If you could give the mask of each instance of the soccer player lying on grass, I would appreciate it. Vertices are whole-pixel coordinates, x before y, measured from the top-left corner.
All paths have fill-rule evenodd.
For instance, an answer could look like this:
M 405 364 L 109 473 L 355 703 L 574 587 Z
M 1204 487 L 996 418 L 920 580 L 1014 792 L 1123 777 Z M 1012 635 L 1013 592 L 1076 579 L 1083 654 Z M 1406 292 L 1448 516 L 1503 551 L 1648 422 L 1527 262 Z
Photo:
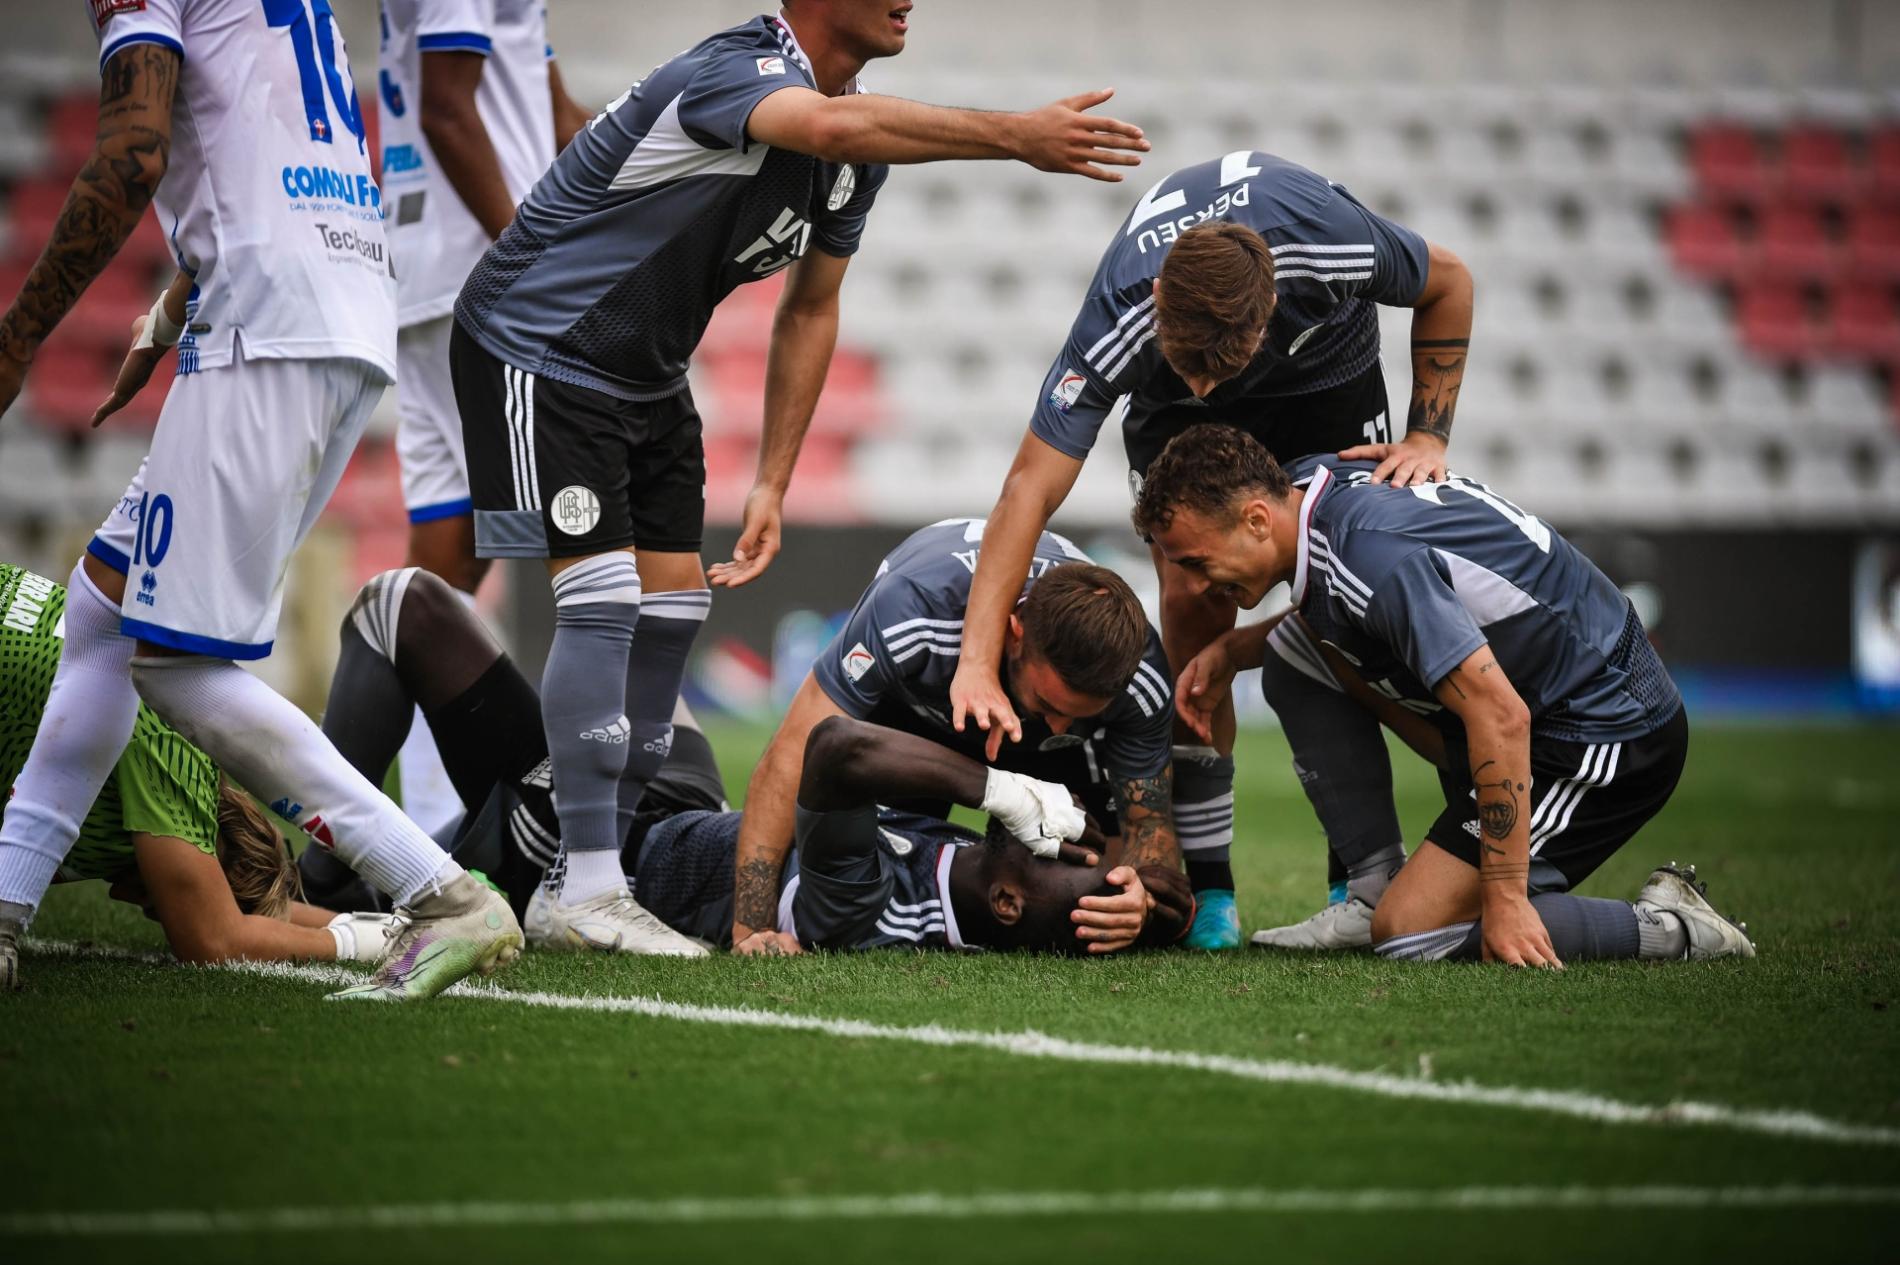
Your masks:
M 1691 869 L 1658 868 L 1633 904 L 1569 894 L 1666 804 L 1681 775 L 1689 734 L 1681 699 L 1629 602 L 1608 578 L 1556 532 L 1475 482 L 1457 477 L 1404 489 L 1372 482 L 1373 463 L 1309 456 L 1284 471 L 1257 440 L 1233 428 L 1207 424 L 1174 437 L 1151 468 L 1133 513 L 1134 523 L 1196 591 L 1214 591 L 1251 610 L 1277 582 L 1290 583 L 1295 609 L 1287 618 L 1310 649 L 1311 667 L 1369 708 L 1439 768 L 1447 805 L 1370 916 L 1371 945 L 1384 957 L 1478 959 L 1561 968 L 1565 960 L 1753 956 L 1745 930 L 1715 912 Z M 1203 727 L 1239 669 L 1260 664 L 1271 626 L 1261 623 L 1227 633 L 1188 665 L 1177 684 L 1183 718 Z
M 275 827 L 247 794 L 223 777 L 212 761 L 141 704 L 128 745 L 93 803 L 55 881 L 103 880 L 115 898 L 139 905 L 162 926 L 173 953 L 183 962 L 204 963 L 228 960 L 343 959 L 374 961 L 381 958 L 392 923 L 386 919 L 332 915 L 299 902 L 295 868 Z M 62 586 L 18 567 L 0 565 L 0 785 L 11 787 L 34 740 L 61 652 L 66 595 Z M 24 927 L 0 923 L 0 936 L 14 944 Z
M 1084 817 L 1064 788 L 984 766 L 923 739 L 840 717 L 819 724 L 807 745 L 794 808 L 799 849 L 780 884 L 775 916 L 758 949 L 794 953 L 801 947 L 981 946 L 1091 952 L 1128 942 L 1165 943 L 1179 936 L 1191 915 L 1191 898 L 1179 873 L 1162 867 L 1116 865 L 1116 844 L 1091 834 L 1080 848 Z M 611 950 L 614 922 L 576 923 L 579 938 L 548 935 L 544 873 L 559 851 L 536 692 L 441 580 L 413 569 L 379 575 L 366 586 L 343 629 L 343 647 L 325 721 L 326 733 L 371 778 L 380 777 L 403 741 L 413 708 L 420 703 L 471 816 L 453 852 L 504 888 L 538 946 Z M 740 814 L 729 811 L 710 745 L 681 709 L 667 760 L 636 813 L 623 823 L 622 865 L 645 908 L 664 919 L 687 952 L 704 952 L 692 939 L 729 944 Z M 333 908 L 374 908 L 374 895 L 332 857 L 310 848 L 301 861 L 310 898 Z M 877 807 L 895 801 L 989 807 L 995 816 L 987 844 L 934 814 Z M 1076 918 L 1078 900 L 1112 891 L 1136 894 L 1140 909 Z M 1009 832 L 1070 864 L 1039 860 Z

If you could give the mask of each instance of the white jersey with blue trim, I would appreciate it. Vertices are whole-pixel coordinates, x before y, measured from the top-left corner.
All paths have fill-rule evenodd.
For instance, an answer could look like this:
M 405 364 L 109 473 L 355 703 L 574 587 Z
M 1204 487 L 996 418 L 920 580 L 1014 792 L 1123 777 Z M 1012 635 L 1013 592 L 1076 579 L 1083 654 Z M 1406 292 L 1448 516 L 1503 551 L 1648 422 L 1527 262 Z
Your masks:
M 1117 399 L 1129 396 L 1130 422 L 1171 405 L 1196 401 L 1161 353 L 1156 331 L 1154 285 L 1169 250 L 1185 231 L 1203 223 L 1231 221 L 1259 232 L 1273 254 L 1277 301 L 1260 352 L 1246 369 L 1205 397 L 1208 405 L 1296 396 L 1335 387 L 1368 371 L 1380 357 L 1376 306 L 1415 304 L 1428 276 L 1428 246 L 1421 236 L 1366 209 L 1345 188 L 1298 164 L 1263 152 L 1242 150 L 1177 171 L 1159 181 L 1136 203 L 1106 250 L 1066 342 L 1045 379 L 1030 425 L 1034 435 L 1070 457 L 1084 459 Z
M 495 152 L 511 200 L 518 205 L 554 158 L 553 115 L 548 73 L 550 57 L 544 0 L 382 0 L 379 93 L 381 108 L 382 181 L 387 205 L 386 227 L 397 270 L 400 325 L 407 326 L 445 316 L 451 311 L 464 280 L 492 241 L 451 185 L 424 136 L 421 117 L 421 66 L 424 53 L 467 52 L 486 58 L 476 97 L 476 107 Z
M 369 169 L 360 104 L 329 0 L 89 0 L 103 67 L 114 55 L 145 43 L 169 48 L 183 58 L 173 106 L 171 156 L 153 205 L 180 268 L 193 277 L 186 332 L 179 344 L 179 372 L 229 365 L 237 354 L 254 359 L 352 359 L 368 362 L 392 382 L 395 375 L 395 284 L 382 225 L 380 193 Z

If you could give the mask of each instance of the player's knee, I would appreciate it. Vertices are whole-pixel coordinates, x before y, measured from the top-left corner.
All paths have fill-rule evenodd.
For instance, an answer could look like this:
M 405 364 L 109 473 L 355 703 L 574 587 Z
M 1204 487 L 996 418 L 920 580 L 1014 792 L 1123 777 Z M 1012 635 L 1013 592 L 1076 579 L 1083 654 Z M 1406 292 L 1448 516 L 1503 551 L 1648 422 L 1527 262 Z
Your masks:
M 842 715 L 832 715 L 822 719 L 808 732 L 803 756 L 801 781 L 807 779 L 816 772 L 829 768 L 847 767 L 858 758 L 868 740 L 867 727 L 861 722 Z
M 415 569 L 401 595 L 395 634 L 397 654 L 412 655 L 441 644 L 449 631 L 472 617 L 459 591 L 443 578 L 427 570 Z
M 380 572 L 363 585 L 343 621 L 343 629 L 353 628 L 374 651 L 393 663 L 396 657 L 398 619 L 408 587 L 419 572 L 414 566 Z

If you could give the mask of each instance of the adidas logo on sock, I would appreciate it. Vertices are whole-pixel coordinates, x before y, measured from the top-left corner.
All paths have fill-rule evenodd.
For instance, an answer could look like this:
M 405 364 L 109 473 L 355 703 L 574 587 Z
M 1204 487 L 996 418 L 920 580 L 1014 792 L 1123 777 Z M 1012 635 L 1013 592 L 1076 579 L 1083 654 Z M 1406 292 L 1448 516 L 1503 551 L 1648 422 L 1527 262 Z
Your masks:
M 631 732 L 630 725 L 626 717 L 622 715 L 605 727 L 597 727 L 583 732 L 579 735 L 582 740 L 595 741 L 615 745 L 627 743 Z

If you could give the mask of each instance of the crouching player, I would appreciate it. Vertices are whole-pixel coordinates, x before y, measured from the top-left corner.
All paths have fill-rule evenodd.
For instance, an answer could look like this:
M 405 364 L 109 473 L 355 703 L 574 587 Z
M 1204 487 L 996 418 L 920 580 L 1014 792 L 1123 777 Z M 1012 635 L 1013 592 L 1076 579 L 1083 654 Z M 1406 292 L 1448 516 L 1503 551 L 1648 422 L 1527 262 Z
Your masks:
M 1688 726 L 1680 697 L 1628 600 L 1593 564 L 1547 525 L 1472 481 L 1456 477 L 1403 489 L 1371 482 L 1372 464 L 1319 456 L 1295 462 L 1290 477 L 1256 440 L 1228 426 L 1201 426 L 1174 438 L 1151 469 L 1134 511 L 1135 524 L 1195 590 L 1216 592 L 1250 609 L 1279 581 L 1291 584 L 1295 611 L 1288 619 L 1328 675 L 1438 766 L 1448 805 L 1371 913 L 1371 943 L 1384 957 L 1479 959 L 1561 968 L 1565 960 L 1754 956 L 1744 929 L 1716 912 L 1691 869 L 1658 868 L 1633 903 L 1575 896 L 1572 890 L 1661 809 L 1675 789 L 1687 754 Z M 1239 668 L 1260 665 L 1270 629 L 1263 623 L 1229 633 L 1189 664 L 1178 684 L 1184 718 L 1201 725 Z
M 54 881 L 103 880 L 115 898 L 142 906 L 161 925 L 171 950 L 181 961 L 381 959 L 394 921 L 373 915 L 335 916 L 302 903 L 289 854 L 275 827 L 248 795 L 222 776 L 212 761 L 141 704 L 127 745 L 79 827 L 77 839 Z M 0 565 L 0 785 L 11 787 L 24 763 L 40 723 L 64 643 L 65 588 L 14 566 Z M 0 923 L 0 937 L 11 951 L 23 927 Z
M 792 806 L 799 847 L 776 889 L 774 914 L 755 948 L 773 954 L 806 947 L 866 948 L 884 945 L 1026 948 L 1078 953 L 1178 939 L 1191 915 L 1192 898 L 1178 873 L 1162 866 L 1114 866 L 1099 834 L 1076 846 L 1085 824 L 1067 789 L 982 765 L 923 739 L 836 716 L 817 725 L 808 740 Z M 418 704 L 438 737 L 449 774 L 472 811 L 453 848 L 458 861 L 497 882 L 523 917 L 530 943 L 549 948 L 609 949 L 617 924 L 599 924 L 600 941 L 576 941 L 592 924 L 553 926 L 543 874 L 560 852 L 536 692 L 440 579 L 411 568 L 378 576 L 365 587 L 343 629 L 343 647 L 325 719 L 326 734 L 370 778 L 380 777 L 399 748 Z M 671 751 L 636 813 L 622 821 L 621 863 L 646 917 L 665 920 L 641 931 L 652 953 L 703 954 L 698 942 L 730 943 L 740 814 L 730 811 L 710 745 L 681 708 Z M 375 908 L 376 896 L 335 859 L 313 848 L 301 860 L 310 899 L 336 909 Z M 936 816 L 877 807 L 893 801 L 959 803 L 994 813 L 991 835 L 985 842 Z M 1014 837 L 1073 864 L 1042 861 Z M 1084 897 L 1113 906 L 1077 912 Z

